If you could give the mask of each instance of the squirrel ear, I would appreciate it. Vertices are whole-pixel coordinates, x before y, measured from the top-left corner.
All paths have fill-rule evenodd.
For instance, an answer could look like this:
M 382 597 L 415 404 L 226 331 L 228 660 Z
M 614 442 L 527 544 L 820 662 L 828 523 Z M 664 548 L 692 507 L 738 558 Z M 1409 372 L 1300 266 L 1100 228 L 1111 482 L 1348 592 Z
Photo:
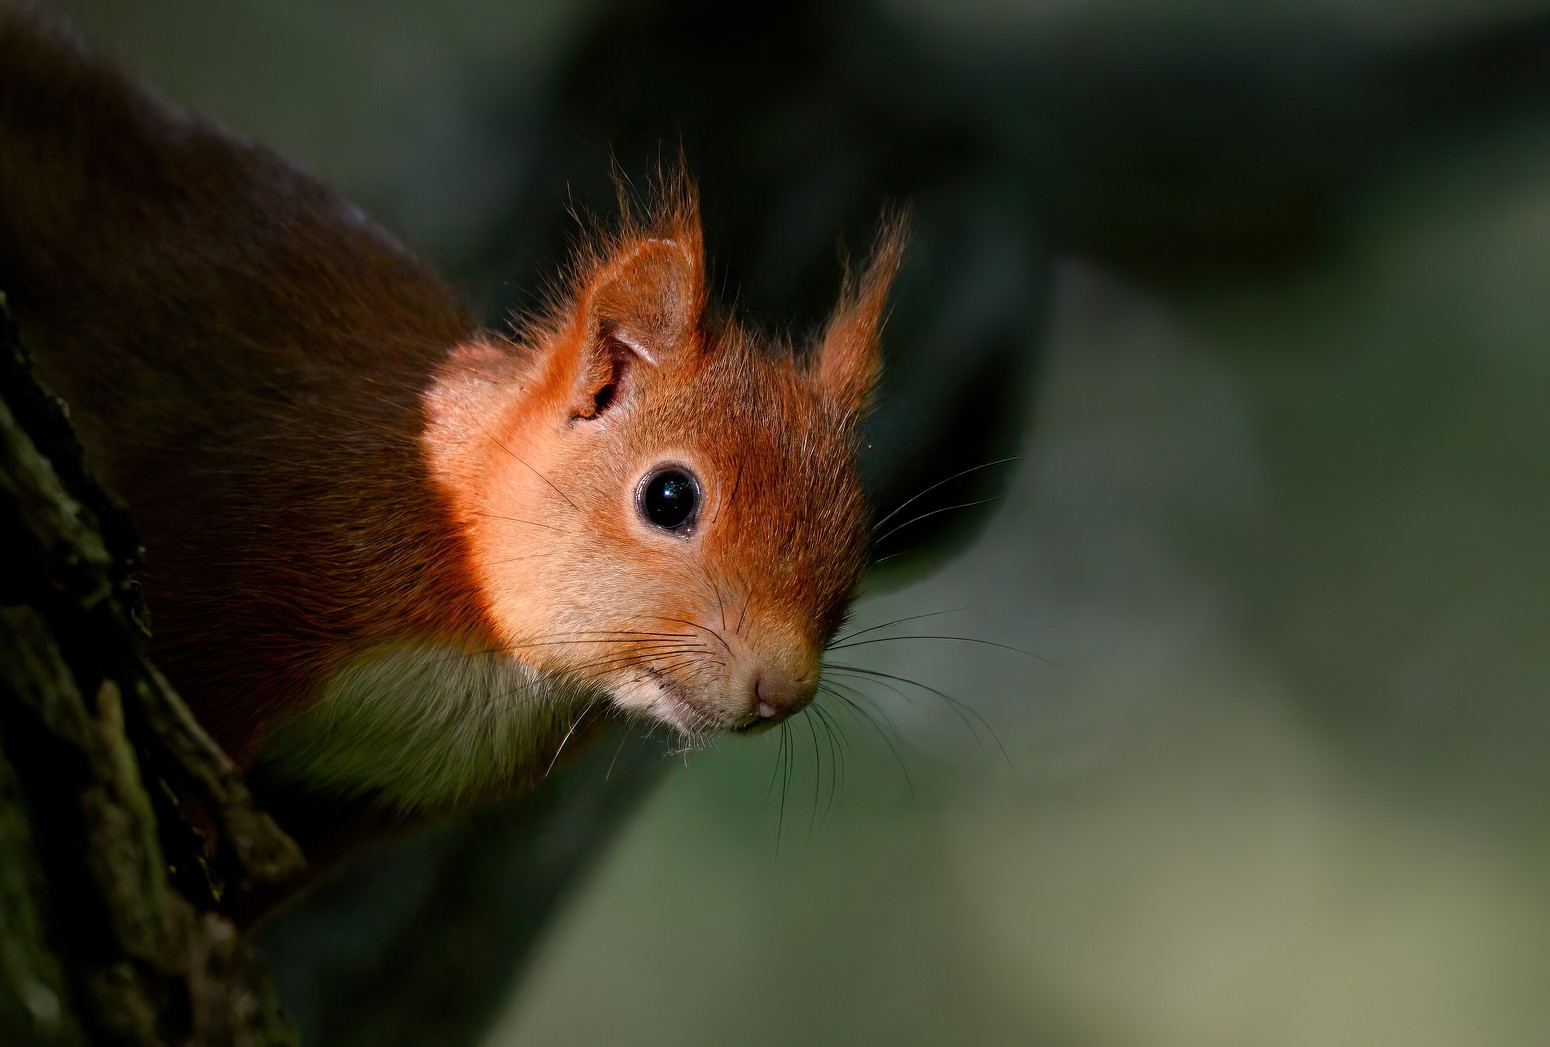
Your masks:
M 588 326 L 594 335 L 615 338 L 653 365 L 687 339 L 700 320 L 704 305 L 704 285 L 699 237 L 686 238 L 637 238 L 626 243 L 597 271 L 584 292 Z
M 817 382 L 826 395 L 848 416 L 858 417 L 866 408 L 881 369 L 879 339 L 888 292 L 900 264 L 907 235 L 906 222 L 901 216 L 885 221 L 868 263 L 858 281 L 847 275 L 838 306 L 826 329 L 814 365 Z
M 572 418 L 593 418 L 602 412 L 627 385 L 632 371 L 640 365 L 656 366 L 689 343 L 704 313 L 703 260 L 698 228 L 684 228 L 682 237 L 629 239 L 593 270 L 578 295 L 581 332 Z

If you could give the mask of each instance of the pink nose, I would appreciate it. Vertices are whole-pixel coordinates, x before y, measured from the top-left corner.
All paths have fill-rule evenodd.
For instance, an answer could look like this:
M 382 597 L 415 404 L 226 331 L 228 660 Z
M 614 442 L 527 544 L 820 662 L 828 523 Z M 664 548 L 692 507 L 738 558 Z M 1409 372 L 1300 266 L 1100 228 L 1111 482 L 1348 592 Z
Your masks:
M 799 676 L 772 666 L 764 666 L 752 676 L 752 690 L 757 714 L 760 719 L 773 722 L 786 717 L 804 708 L 812 699 L 816 691 L 816 677 Z

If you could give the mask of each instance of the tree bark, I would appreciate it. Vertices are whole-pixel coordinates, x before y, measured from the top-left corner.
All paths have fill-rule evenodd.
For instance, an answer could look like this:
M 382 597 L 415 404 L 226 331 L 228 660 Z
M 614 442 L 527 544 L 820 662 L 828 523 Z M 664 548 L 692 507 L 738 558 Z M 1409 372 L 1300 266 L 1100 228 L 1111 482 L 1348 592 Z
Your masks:
M 240 1045 L 247 1047 L 295 1042 L 279 1014 L 266 974 L 221 908 L 247 892 L 271 890 L 302 871 L 301 852 L 253 802 L 238 770 L 200 728 L 144 653 L 145 616 L 133 578 L 139 548 L 122 505 L 92 477 L 60 402 L 37 384 L 0 297 L 0 824 L 0 1041 L 7 1044 Z M 203 824 L 214 829 L 215 853 L 207 859 Z

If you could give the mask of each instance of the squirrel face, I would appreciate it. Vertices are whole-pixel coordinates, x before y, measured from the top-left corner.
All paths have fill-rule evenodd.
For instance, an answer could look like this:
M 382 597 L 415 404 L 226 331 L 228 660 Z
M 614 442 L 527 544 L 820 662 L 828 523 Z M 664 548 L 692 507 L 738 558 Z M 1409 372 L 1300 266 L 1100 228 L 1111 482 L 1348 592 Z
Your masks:
M 532 668 L 602 694 L 624 710 L 649 716 L 689 734 L 770 725 L 807 705 L 816 691 L 821 655 L 846 613 L 867 549 L 866 507 L 854 461 L 856 428 L 879 369 L 877 340 L 887 288 L 899 261 L 902 236 L 891 226 L 862 277 L 847 289 L 815 352 L 805 358 L 708 312 L 700 231 L 692 197 L 686 193 L 645 231 L 629 230 L 583 254 L 568 293 L 507 345 L 484 340 L 456 350 L 426 398 L 428 456 L 466 543 L 469 571 L 482 595 L 495 645 Z

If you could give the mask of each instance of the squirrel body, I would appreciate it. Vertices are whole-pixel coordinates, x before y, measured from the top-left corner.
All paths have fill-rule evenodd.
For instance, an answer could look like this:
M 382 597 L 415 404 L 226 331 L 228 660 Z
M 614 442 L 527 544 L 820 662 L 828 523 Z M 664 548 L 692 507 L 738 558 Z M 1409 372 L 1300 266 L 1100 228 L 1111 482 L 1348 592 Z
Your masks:
M 892 225 L 809 354 L 760 337 L 708 303 L 697 201 L 685 178 L 669 180 L 652 215 L 587 238 L 545 312 L 509 335 L 482 331 L 439 279 L 348 201 L 268 151 L 168 107 L 36 14 L 0 3 L 0 284 L 43 381 L 63 396 L 92 459 L 129 503 L 146 548 L 143 580 L 154 625 L 152 652 L 204 725 L 239 763 L 303 785 L 410 810 L 442 806 L 544 775 L 587 717 L 613 712 L 649 718 L 691 736 L 774 724 L 812 699 L 822 652 L 844 616 L 866 554 L 865 508 L 854 462 L 855 431 L 879 369 L 877 334 L 903 237 Z

